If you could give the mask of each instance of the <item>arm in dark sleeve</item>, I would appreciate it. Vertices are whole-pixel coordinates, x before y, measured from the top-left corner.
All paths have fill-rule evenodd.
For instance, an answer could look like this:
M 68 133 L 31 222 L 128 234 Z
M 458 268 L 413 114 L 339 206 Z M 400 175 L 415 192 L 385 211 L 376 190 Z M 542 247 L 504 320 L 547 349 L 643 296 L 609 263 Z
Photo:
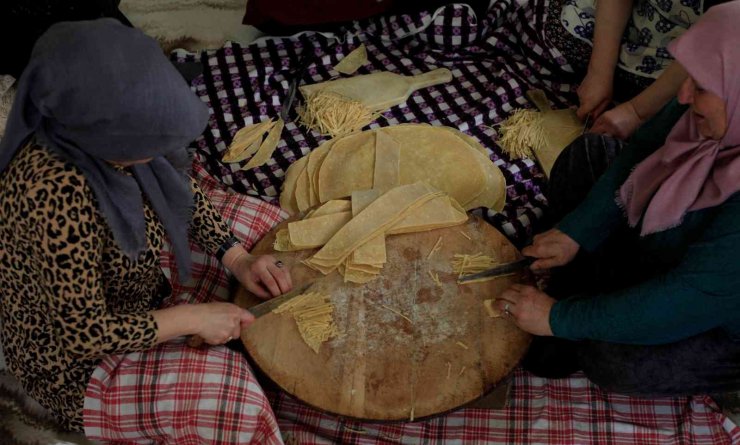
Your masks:
M 616 194 L 635 166 L 663 145 L 666 138 L 675 123 L 687 109 L 679 105 L 675 99 L 668 103 L 653 119 L 642 126 L 609 168 L 598 180 L 584 201 L 557 225 L 558 229 L 572 238 L 585 250 L 593 252 L 602 244 L 623 220 L 622 212 L 616 202 Z
M 634 286 L 614 292 L 578 297 L 558 302 L 553 306 L 550 316 L 551 327 L 556 336 L 574 339 L 589 339 L 621 343 L 650 344 L 668 343 L 692 336 L 723 325 L 729 326 L 736 322 L 740 311 L 740 263 L 737 259 L 737 253 L 740 249 L 740 199 L 736 196 L 724 203 L 699 238 L 691 244 L 680 263 L 673 269 Z

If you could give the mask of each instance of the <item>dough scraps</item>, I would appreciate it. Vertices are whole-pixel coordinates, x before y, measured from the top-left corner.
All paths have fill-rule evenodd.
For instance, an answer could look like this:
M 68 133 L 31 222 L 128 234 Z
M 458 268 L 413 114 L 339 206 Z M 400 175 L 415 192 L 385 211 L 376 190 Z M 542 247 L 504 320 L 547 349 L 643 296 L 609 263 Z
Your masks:
M 242 169 L 243 170 L 248 170 L 252 168 L 259 167 L 267 162 L 276 148 L 281 139 L 281 135 L 284 128 L 284 120 L 279 119 L 271 128 L 267 136 L 260 146 L 258 151 Z
M 364 44 L 362 44 L 356 48 L 346 56 L 339 61 L 333 68 L 340 73 L 349 75 L 355 72 L 368 61 L 366 48 Z
M 248 125 L 242 128 L 234 134 L 232 141 L 222 158 L 222 161 L 230 163 L 239 162 L 253 155 L 258 150 L 263 139 L 264 133 L 270 131 L 275 123 L 271 118 L 271 120 L 255 124 Z

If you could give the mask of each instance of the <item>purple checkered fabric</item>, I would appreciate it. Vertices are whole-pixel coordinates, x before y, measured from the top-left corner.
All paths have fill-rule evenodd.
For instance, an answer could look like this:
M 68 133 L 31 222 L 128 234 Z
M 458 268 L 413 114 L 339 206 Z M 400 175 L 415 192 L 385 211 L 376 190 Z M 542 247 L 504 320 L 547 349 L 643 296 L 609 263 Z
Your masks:
M 193 81 L 193 89 L 211 109 L 210 126 L 196 142 L 196 158 L 219 181 L 239 192 L 256 196 L 275 204 L 287 167 L 317 147 L 325 138 L 288 120 L 282 139 L 272 157 L 266 164 L 248 171 L 240 171 L 241 164 L 225 164 L 219 160 L 236 132 L 246 125 L 278 116 L 296 67 L 306 54 L 314 57 L 300 84 L 319 82 L 342 76 L 332 68 L 345 55 L 364 42 L 368 50 L 368 63 L 359 69 L 358 75 L 387 70 L 408 76 L 447 66 L 453 73 L 452 82 L 416 91 L 405 103 L 392 107 L 367 128 L 412 122 L 451 126 L 476 138 L 489 152 L 489 157 L 503 172 L 507 182 L 507 205 L 501 213 L 481 208 L 481 215 L 516 243 L 521 244 L 531 232 L 532 223 L 542 216 L 546 203 L 542 192 L 543 176 L 531 159 L 510 160 L 496 143 L 495 126 L 517 108 L 532 106 L 524 95 L 528 89 L 544 89 L 555 107 L 567 107 L 573 102 L 575 89 L 570 68 L 558 50 L 547 43 L 543 30 L 547 12 L 547 0 L 534 0 L 522 5 L 522 1 L 501 0 L 493 2 L 485 17 L 479 17 L 470 6 L 455 3 L 431 12 L 375 18 L 354 23 L 339 39 L 316 33 L 305 33 L 291 37 L 262 39 L 248 46 L 231 43 L 220 49 L 198 55 L 177 53 L 172 56 L 181 61 L 201 59 L 205 73 Z

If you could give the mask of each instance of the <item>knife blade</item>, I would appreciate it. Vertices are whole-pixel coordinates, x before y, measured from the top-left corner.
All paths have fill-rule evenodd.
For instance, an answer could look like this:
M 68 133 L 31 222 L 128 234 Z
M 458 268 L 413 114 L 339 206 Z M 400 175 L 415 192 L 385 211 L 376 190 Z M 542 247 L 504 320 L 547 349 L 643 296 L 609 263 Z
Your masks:
M 529 266 L 537 259 L 530 257 L 522 257 L 524 258 L 508 263 L 502 264 L 481 272 L 464 276 L 459 279 L 457 283 L 463 283 L 485 278 L 508 274 Z
M 286 293 L 251 307 L 247 309 L 256 319 L 271 312 L 276 308 L 290 300 L 298 296 L 303 294 L 313 286 L 314 281 L 311 281 Z
M 314 280 L 307 283 L 279 296 L 271 299 L 267 301 L 248 308 L 249 312 L 256 318 L 258 318 L 269 313 L 282 304 L 304 293 L 314 285 Z M 191 336 L 187 341 L 187 345 L 194 348 L 200 347 L 206 342 L 201 336 L 196 334 Z M 241 342 L 240 339 L 235 339 L 227 343 Z
M 310 65 L 315 62 L 318 63 L 322 58 L 324 54 L 330 54 L 329 51 L 335 49 L 336 41 L 331 43 L 323 50 L 320 49 L 316 50 L 312 44 L 304 42 L 304 45 L 307 49 L 310 45 L 310 50 L 306 49 L 306 53 L 301 55 L 296 68 L 291 74 L 292 75 L 286 95 L 285 99 L 281 105 L 280 117 L 287 123 L 301 82 L 307 72 Z
M 581 135 L 585 134 L 589 127 L 592 115 L 589 113 L 586 117 L 584 125 L 582 130 Z

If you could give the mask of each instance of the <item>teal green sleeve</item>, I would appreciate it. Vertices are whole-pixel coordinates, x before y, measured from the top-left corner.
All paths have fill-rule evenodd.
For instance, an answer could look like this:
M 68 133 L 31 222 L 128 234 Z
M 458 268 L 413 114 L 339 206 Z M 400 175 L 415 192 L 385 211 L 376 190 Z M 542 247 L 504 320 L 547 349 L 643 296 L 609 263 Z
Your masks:
M 720 206 L 717 214 L 708 216 L 708 223 L 700 237 L 688 246 L 688 250 L 678 265 L 666 273 L 654 277 L 640 284 L 615 292 L 576 297 L 558 302 L 553 306 L 550 316 L 551 327 L 556 336 L 572 339 L 588 339 L 621 343 L 644 344 L 661 344 L 680 340 L 722 326 L 732 333 L 738 330 L 735 326 L 740 318 L 740 262 L 737 257 L 740 247 L 740 196 L 736 195 Z
M 658 114 L 639 129 L 613 163 L 596 183 L 584 201 L 558 224 L 557 228 L 572 238 L 586 251 L 593 252 L 609 237 L 624 219 L 622 211 L 616 203 L 616 193 L 636 165 L 663 145 L 666 138 L 675 123 L 685 111 L 687 107 L 679 105 L 674 98 Z

